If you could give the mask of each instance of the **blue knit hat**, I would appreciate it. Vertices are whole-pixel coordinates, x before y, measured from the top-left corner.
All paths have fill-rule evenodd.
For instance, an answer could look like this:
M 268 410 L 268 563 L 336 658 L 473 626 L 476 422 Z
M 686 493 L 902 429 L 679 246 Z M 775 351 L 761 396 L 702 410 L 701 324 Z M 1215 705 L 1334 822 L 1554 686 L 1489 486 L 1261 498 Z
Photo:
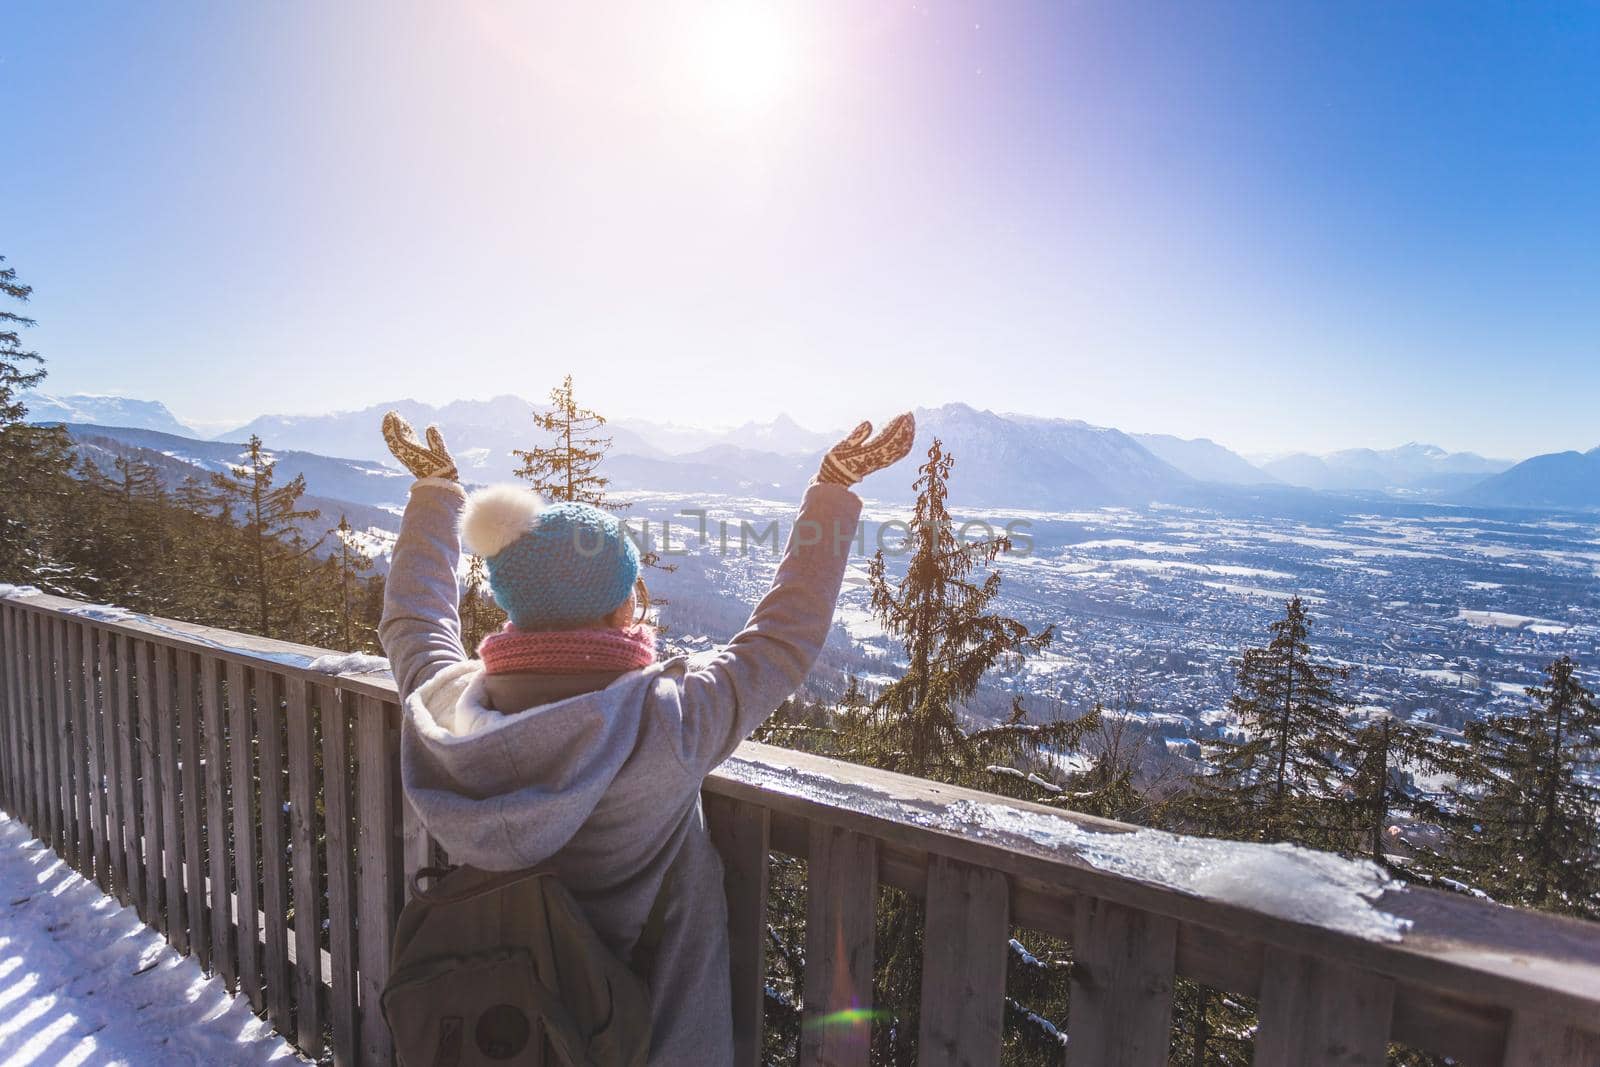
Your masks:
M 624 602 L 637 580 L 640 565 L 637 547 L 618 519 L 590 505 L 574 503 L 547 504 L 536 494 L 519 486 L 503 485 L 481 490 L 471 495 L 462 519 L 461 536 L 468 549 L 484 558 L 493 597 L 518 629 L 579 627 L 606 616 Z

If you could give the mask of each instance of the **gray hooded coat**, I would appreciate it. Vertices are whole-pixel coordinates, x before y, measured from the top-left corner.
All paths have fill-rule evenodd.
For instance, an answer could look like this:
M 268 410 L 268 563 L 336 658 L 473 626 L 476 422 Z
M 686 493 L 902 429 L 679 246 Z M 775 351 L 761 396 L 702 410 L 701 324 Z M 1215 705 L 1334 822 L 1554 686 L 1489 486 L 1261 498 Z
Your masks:
M 641 670 L 602 676 L 487 675 L 462 647 L 457 603 L 458 524 L 466 498 L 456 483 L 425 478 L 414 485 L 392 558 L 380 635 L 403 697 L 402 780 L 406 797 L 453 861 L 493 871 L 545 865 L 572 891 L 600 936 L 624 960 L 630 959 L 665 879 L 663 936 L 648 974 L 654 1019 L 650 1065 L 723 1065 L 732 1063 L 726 910 L 720 861 L 707 835 L 699 800 L 701 781 L 803 681 L 826 639 L 860 511 L 856 495 L 835 484 L 808 487 L 775 580 L 743 631 L 720 651 L 664 661 Z

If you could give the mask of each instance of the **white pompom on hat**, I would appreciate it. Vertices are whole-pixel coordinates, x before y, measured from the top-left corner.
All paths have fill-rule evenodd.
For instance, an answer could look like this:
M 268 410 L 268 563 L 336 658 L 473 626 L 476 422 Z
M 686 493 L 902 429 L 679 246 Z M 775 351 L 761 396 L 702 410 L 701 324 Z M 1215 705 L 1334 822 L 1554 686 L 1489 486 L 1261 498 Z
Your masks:
M 461 520 L 460 530 L 463 543 L 469 552 L 484 557 L 494 556 L 532 529 L 538 516 L 545 509 L 545 503 L 536 492 L 514 485 L 496 485 L 471 493 Z

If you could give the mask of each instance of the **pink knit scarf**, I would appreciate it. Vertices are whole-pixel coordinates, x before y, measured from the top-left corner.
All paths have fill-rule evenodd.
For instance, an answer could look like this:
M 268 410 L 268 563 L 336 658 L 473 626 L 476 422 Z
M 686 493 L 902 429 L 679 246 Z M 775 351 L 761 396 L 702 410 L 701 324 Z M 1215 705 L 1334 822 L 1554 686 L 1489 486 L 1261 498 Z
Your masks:
M 651 625 L 640 623 L 626 629 L 590 629 L 547 631 L 519 631 L 509 621 L 501 631 L 489 635 L 479 644 L 478 653 L 489 674 L 526 672 L 544 674 L 573 674 L 608 671 L 624 672 L 644 667 L 656 661 L 656 631 Z

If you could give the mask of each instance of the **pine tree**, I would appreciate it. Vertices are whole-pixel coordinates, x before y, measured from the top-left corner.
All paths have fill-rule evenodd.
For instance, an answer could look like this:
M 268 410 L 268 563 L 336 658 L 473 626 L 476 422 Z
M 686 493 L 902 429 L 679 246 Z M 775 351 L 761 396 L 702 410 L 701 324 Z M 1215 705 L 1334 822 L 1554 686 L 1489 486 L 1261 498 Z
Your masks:
M 224 519 L 238 523 L 240 535 L 234 560 L 236 573 L 229 576 L 253 615 L 250 621 L 259 635 L 293 637 L 309 591 L 301 589 L 297 580 L 300 565 L 322 544 L 305 542 L 300 526 L 321 516 L 315 509 L 301 510 L 298 505 L 307 488 L 302 474 L 284 485 L 274 487 L 275 462 L 269 458 L 259 437 L 252 435 L 247 446 L 246 463 L 234 466 L 230 472 L 213 474 L 210 502 Z
M 361 587 L 364 577 L 373 569 L 373 560 L 355 539 L 355 532 L 342 513 L 335 529 L 328 531 L 338 539 L 339 547 L 333 563 L 337 566 L 339 597 L 338 610 L 340 649 L 354 651 L 370 642 L 362 614 Z
M 505 621 L 505 616 L 493 599 L 489 589 L 484 561 L 480 556 L 471 556 L 459 611 L 462 627 L 463 642 L 469 653 L 473 652 L 484 637 L 500 629 Z
M 1581 684 L 1572 658 L 1563 656 L 1549 665 L 1547 684 L 1526 689 L 1532 703 L 1523 714 L 1495 714 L 1467 725 L 1469 764 L 1476 774 L 1452 792 L 1459 813 L 1450 846 L 1471 880 L 1500 901 L 1600 919 L 1600 790 L 1594 774 L 1600 767 L 1600 711 L 1593 693 Z
M 54 511 L 69 489 L 68 474 L 73 457 L 64 428 L 28 425 L 20 392 L 37 386 L 46 376 L 41 355 L 22 346 L 21 330 L 35 325 L 32 319 L 0 306 L 0 486 L 6 487 L 0 494 L 0 575 L 7 580 L 33 580 L 54 591 L 70 591 L 71 577 L 43 550 Z M 15 268 L 4 266 L 5 258 L 0 255 L 0 296 L 25 304 L 33 289 L 20 281 Z
M 551 390 L 551 408 L 547 411 L 534 410 L 533 419 L 538 428 L 555 436 L 555 442 L 548 446 L 512 452 L 524 462 L 515 472 L 517 476 L 530 482 L 535 490 L 548 499 L 588 504 L 612 512 L 624 511 L 629 505 L 609 499 L 605 492 L 610 480 L 597 471 L 613 439 L 600 433 L 607 420 L 595 411 L 579 406 L 575 400 L 572 377 L 567 374 L 561 385 Z
M 571 375 L 566 375 L 561 385 L 550 391 L 551 405 L 548 411 L 533 411 L 533 418 L 537 428 L 554 435 L 554 442 L 548 446 L 512 452 L 524 462 L 514 473 L 529 482 L 537 492 L 551 500 L 584 503 L 614 514 L 626 512 L 632 504 L 611 498 L 606 492 L 611 480 L 598 472 L 600 465 L 612 443 L 612 437 L 600 433 L 607 421 L 603 415 L 576 403 Z M 661 563 L 661 554 L 640 543 L 641 565 L 671 572 L 676 566 Z M 657 610 L 669 602 L 657 597 L 652 604 Z
M 1357 831 L 1359 846 L 1375 862 L 1385 865 L 1384 838 L 1395 817 L 1402 814 L 1418 818 L 1433 818 L 1436 808 L 1409 783 L 1410 772 L 1465 771 L 1464 750 L 1443 738 L 1428 723 L 1410 723 L 1383 712 L 1373 717 L 1351 735 L 1352 767 L 1348 775 L 1350 822 Z
M 1316 663 L 1307 642 L 1310 621 L 1298 596 L 1288 602 L 1283 618 L 1271 624 L 1272 639 L 1266 647 L 1246 649 L 1236 673 L 1236 692 L 1228 704 L 1246 736 L 1242 742 L 1216 740 L 1204 746 L 1215 771 L 1200 780 L 1190 813 L 1202 829 L 1240 840 L 1292 841 L 1314 847 L 1339 849 L 1350 842 L 1347 802 L 1340 795 L 1352 746 L 1346 721 L 1347 706 L 1334 687 L 1348 676 L 1348 669 Z
M 901 641 L 908 662 L 903 676 L 880 689 L 854 733 L 865 745 L 864 757 L 880 766 L 951 783 L 1005 788 L 1012 775 L 996 780 L 989 767 L 1013 765 L 1051 748 L 1073 749 L 1092 723 L 1087 720 L 1032 723 L 1020 695 L 1013 698 L 1010 717 L 998 725 L 969 731 L 961 722 L 962 707 L 993 667 L 1045 649 L 1053 638 L 1051 627 L 1032 634 L 1023 623 L 992 611 L 1001 587 L 1001 574 L 991 569 L 978 581 L 973 573 L 980 565 L 986 569 L 1012 545 L 1003 537 L 960 542 L 954 533 L 946 502 L 953 459 L 935 438 L 913 487 L 918 492 L 911 528 L 912 550 L 904 578 L 891 582 L 881 548 L 868 566 L 872 609 L 887 633 Z

